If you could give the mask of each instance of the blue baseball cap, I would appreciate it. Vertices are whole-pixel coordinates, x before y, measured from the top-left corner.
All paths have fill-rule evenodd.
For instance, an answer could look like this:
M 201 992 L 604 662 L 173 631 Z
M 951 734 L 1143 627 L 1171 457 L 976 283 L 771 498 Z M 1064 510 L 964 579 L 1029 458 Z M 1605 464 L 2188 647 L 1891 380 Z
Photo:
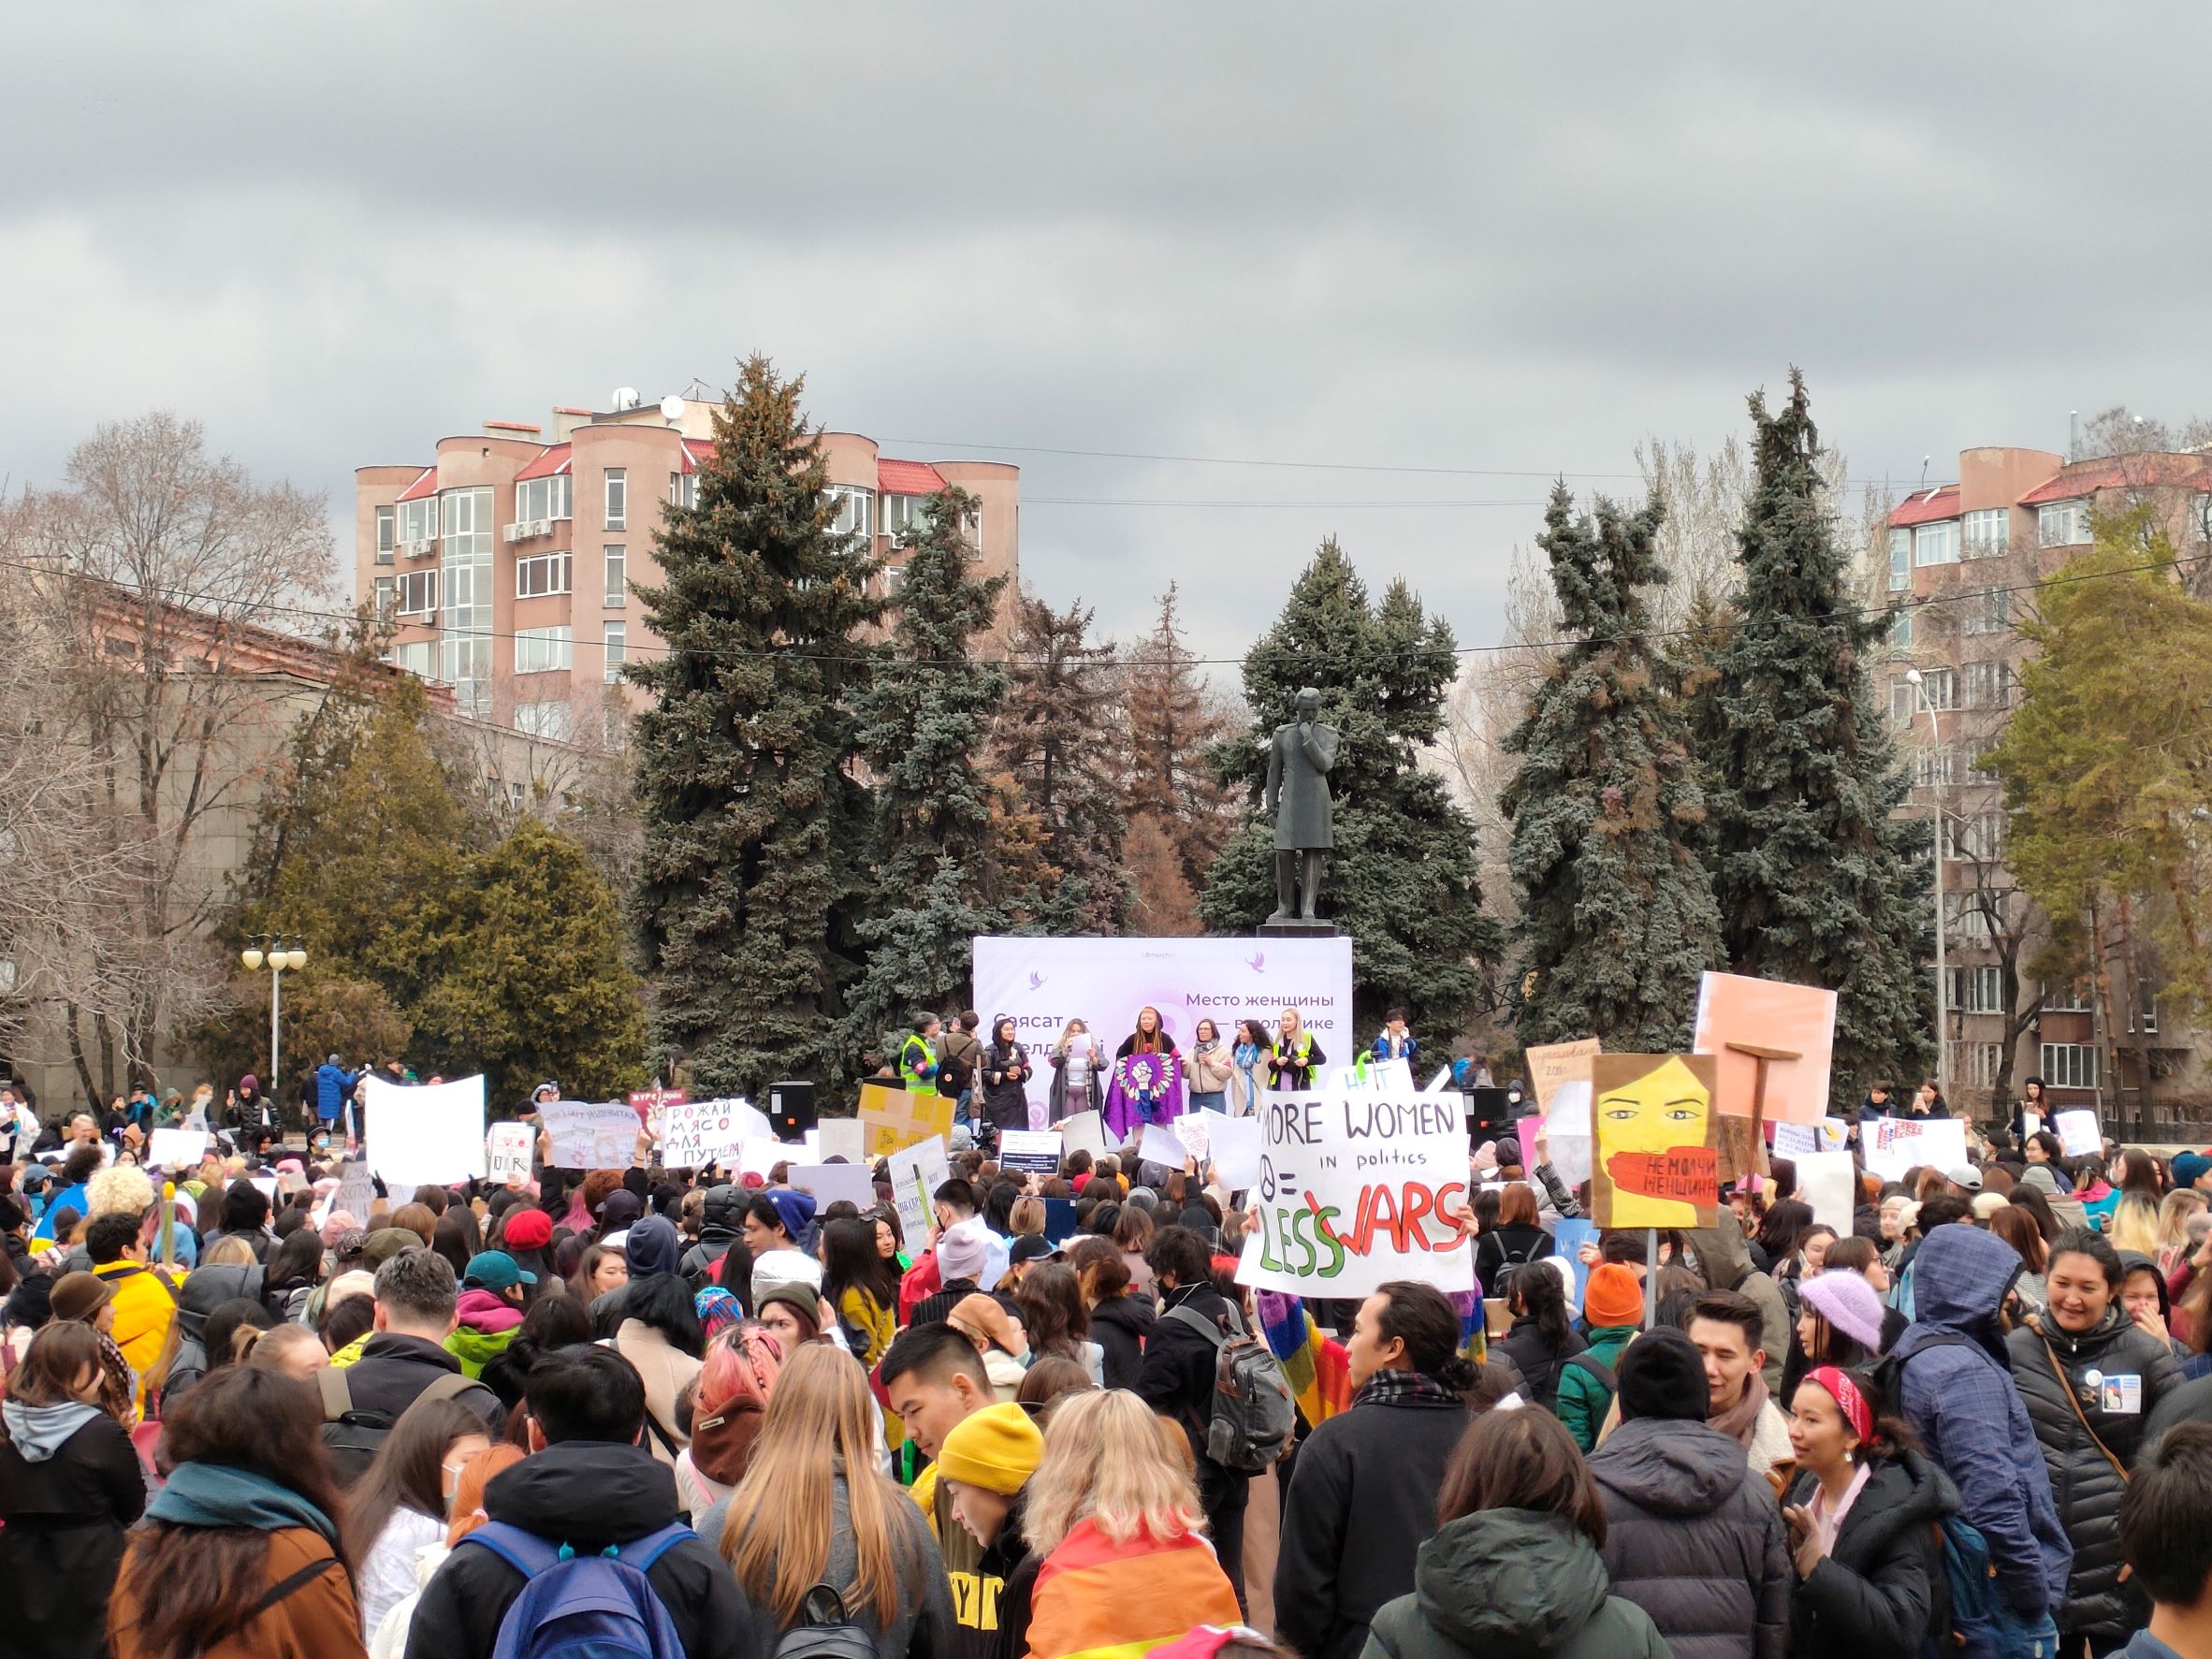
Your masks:
M 536 1274 L 523 1270 L 512 1257 L 502 1251 L 488 1251 L 469 1259 L 463 1280 L 464 1287 L 503 1292 L 519 1285 L 536 1284 Z

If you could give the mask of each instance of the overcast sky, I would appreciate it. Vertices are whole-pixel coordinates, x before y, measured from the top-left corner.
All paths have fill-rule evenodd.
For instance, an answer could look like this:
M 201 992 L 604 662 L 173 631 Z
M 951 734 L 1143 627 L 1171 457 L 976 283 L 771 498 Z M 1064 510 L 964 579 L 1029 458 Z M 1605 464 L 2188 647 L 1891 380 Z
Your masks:
M 2168 418 L 2206 412 L 2205 275 L 2212 266 L 2203 115 L 2212 8 L 2145 5 L 2116 36 L 2077 5 L 1388 7 L 946 5 L 9 5 L 0 34 L 6 133 L 0 196 L 0 476 L 44 481 L 95 422 L 166 406 L 203 419 L 215 446 L 349 503 L 357 464 L 429 459 L 436 437 L 635 386 L 652 400 L 697 376 L 719 388 L 754 348 L 807 376 L 810 414 L 904 454 L 1013 459 L 1024 467 L 1023 576 L 1049 600 L 1091 599 L 1111 630 L 1141 628 L 1159 588 L 1180 577 L 1201 650 L 1231 656 L 1273 615 L 1299 563 L 1332 530 L 1374 584 L 1404 573 L 1472 646 L 1496 639 L 1501 575 L 1555 471 L 1581 488 L 1634 489 L 1632 444 L 1646 433 L 1711 444 L 1743 424 L 1743 393 L 1804 366 L 1823 429 L 1860 477 L 1950 477 L 1964 444 L 2066 445 L 2067 413 L 2122 401 Z M 1104 458 L 1052 449 L 1461 470 L 1393 473 Z

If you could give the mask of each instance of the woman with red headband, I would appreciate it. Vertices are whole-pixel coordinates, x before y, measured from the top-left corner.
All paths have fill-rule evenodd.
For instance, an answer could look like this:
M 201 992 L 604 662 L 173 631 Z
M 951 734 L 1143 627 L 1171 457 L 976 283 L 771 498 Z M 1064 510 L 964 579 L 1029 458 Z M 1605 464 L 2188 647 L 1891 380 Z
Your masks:
M 1957 1511 L 1959 1498 L 1949 1478 L 1913 1444 L 1910 1430 L 1880 1405 L 1870 1375 L 1822 1363 L 1810 1370 L 1796 1389 L 1789 1432 L 1797 1471 L 1784 1505 L 1798 1584 L 1791 1605 L 1791 1659 L 1866 1659 L 1870 1653 L 1918 1653 L 1944 1579 L 1935 1523 Z

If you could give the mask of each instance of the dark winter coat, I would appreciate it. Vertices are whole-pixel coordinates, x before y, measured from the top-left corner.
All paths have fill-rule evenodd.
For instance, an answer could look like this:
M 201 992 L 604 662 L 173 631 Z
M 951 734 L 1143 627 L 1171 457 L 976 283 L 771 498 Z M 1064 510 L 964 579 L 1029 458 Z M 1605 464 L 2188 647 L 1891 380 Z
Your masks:
M 1669 1650 L 1647 1611 L 1611 1593 L 1606 1568 L 1586 1537 L 1562 1517 L 1525 1509 L 1478 1511 L 1448 1522 L 1420 1546 L 1413 1572 L 1415 1591 L 1380 1608 L 1374 1618 L 1361 1659 L 1670 1659 Z
M 161 1379 L 162 1406 L 165 1416 L 210 1369 L 203 1339 L 207 1319 L 221 1303 L 236 1298 L 262 1302 L 266 1271 L 262 1267 L 220 1264 L 196 1269 L 185 1277 L 178 1290 L 177 1329 L 178 1344 L 165 1379 Z
M 1697 1421 L 1639 1418 L 1622 1422 L 1587 1461 L 1605 1503 L 1608 1535 L 1602 1552 L 1615 1593 L 1649 1612 L 1675 1659 L 1781 1659 L 1787 1647 L 1792 1575 L 1784 1523 L 1766 1477 L 1748 1471 L 1743 1444 Z
M 1157 1414 L 1171 1419 L 1183 1428 L 1194 1457 L 1196 1482 L 1210 1521 L 1244 1510 L 1249 1496 L 1249 1477 L 1213 1462 L 1204 1452 L 1215 1385 L 1218 1350 L 1206 1336 L 1181 1318 L 1165 1317 L 1173 1307 L 1186 1306 L 1218 1328 L 1233 1331 L 1244 1330 L 1241 1314 L 1209 1283 L 1177 1288 L 1165 1294 L 1163 1311 L 1148 1336 L 1134 1392 Z
M 378 1412 L 394 1422 L 439 1376 L 461 1371 L 460 1361 L 439 1345 L 415 1336 L 381 1331 L 370 1336 L 360 1357 L 346 1372 L 348 1392 L 356 1412 Z M 507 1411 L 493 1390 L 479 1383 L 453 1397 L 484 1419 L 494 1440 L 504 1437 Z
M 997 1129 L 1026 1131 L 1028 1128 L 1027 1076 L 1031 1063 L 1025 1047 L 1017 1041 L 1009 1052 L 1003 1052 L 993 1042 L 982 1054 L 976 1075 L 981 1088 L 985 1114 Z M 1009 1075 L 1018 1068 L 1021 1076 Z
M 1383 1604 L 1413 1591 L 1416 1549 L 1436 1530 L 1436 1499 L 1443 1468 L 1470 1419 L 1463 1403 L 1422 1396 L 1400 1400 L 1359 1399 L 1349 1410 L 1324 1420 L 1299 1448 L 1284 1507 L 1273 1586 L 1276 1636 L 1305 1659 L 1359 1659 L 1371 1618 Z
M 1534 1317 L 1524 1316 L 1515 1318 L 1506 1335 L 1498 1346 L 1520 1372 L 1524 1383 L 1523 1398 L 1549 1410 L 1555 1410 L 1561 1368 L 1566 1360 L 1587 1349 L 1587 1340 L 1570 1329 L 1564 1343 L 1556 1348 L 1544 1338 Z
M 487 1517 L 593 1552 L 634 1540 L 684 1519 L 672 1473 L 639 1448 L 598 1442 L 566 1442 L 546 1448 L 495 1477 L 485 1490 Z M 409 1630 L 408 1659 L 488 1659 L 505 1612 L 526 1582 L 520 1574 L 488 1549 L 463 1545 L 453 1551 L 423 1592 Z M 703 1541 L 689 1537 L 668 1550 L 648 1572 L 648 1580 L 669 1612 L 687 1654 L 695 1659 L 749 1659 L 749 1608 L 728 1566 Z
M 2064 1601 L 2074 1551 L 2052 1496 L 2050 1477 L 2013 1374 L 1999 1326 L 1999 1309 L 2023 1266 L 2017 1253 L 1992 1233 L 1963 1224 L 1940 1225 L 1923 1241 L 1915 1258 L 1916 1317 L 1893 1346 L 1902 1414 L 1923 1448 L 1958 1487 L 1960 1519 L 1978 1529 L 1988 1547 L 1999 1587 L 2012 1606 L 2030 1620 L 2057 1611 Z
M 1507 1281 L 1513 1269 L 1552 1255 L 1555 1247 L 1552 1234 L 1540 1227 L 1514 1225 L 1483 1231 L 1477 1240 L 1476 1276 L 1487 1296 L 1499 1297 L 1508 1294 Z
M 147 1500 L 144 1473 L 130 1438 L 114 1418 L 102 1411 L 75 1431 L 49 1456 L 34 1461 L 11 1440 L 0 1437 L 0 1584 L 7 1586 L 7 1610 L 0 1620 L 10 1659 L 95 1659 L 106 1651 L 102 1612 L 109 1600 L 125 1547 L 125 1530 L 140 1517 Z
M 1103 1302 L 1090 1310 L 1091 1336 L 1103 1348 L 1103 1387 L 1134 1389 L 1142 1372 L 1143 1346 L 1156 1322 L 1156 1307 L 1150 1301 L 1129 1292 Z
M 1875 1461 L 1866 1483 L 1845 1515 L 1830 1552 L 1799 1582 L 1791 1606 L 1791 1659 L 1866 1659 L 1875 1654 L 1915 1655 L 1930 1629 L 1948 1625 L 1948 1600 L 1936 1524 L 1957 1511 L 1957 1491 L 1943 1472 L 1915 1450 Z M 1811 1473 L 1799 1473 L 1786 1502 L 1809 1506 L 1819 1484 Z
M 2077 1337 L 2067 1333 L 2046 1314 L 2011 1333 L 2007 1341 L 2014 1376 L 2044 1456 L 2055 1502 L 2074 1550 L 2063 1606 L 2053 1614 L 2062 1634 L 2088 1633 L 2100 1651 L 2139 1623 L 2147 1608 L 2132 1613 L 2119 1578 L 2125 1560 L 2118 1535 L 2118 1507 L 2126 1487 L 2120 1471 L 2134 1462 L 2150 1411 L 2182 1380 L 2169 1344 L 2159 1342 L 2130 1321 L 2117 1300 L 2095 1330 Z M 2122 1375 L 2139 1378 L 2140 1411 L 2126 1413 L 2106 1409 L 2106 1390 Z M 2088 1429 L 2068 1399 L 2069 1390 L 2088 1420 Z M 2089 1386 L 2089 1373 L 2097 1373 L 2104 1388 Z

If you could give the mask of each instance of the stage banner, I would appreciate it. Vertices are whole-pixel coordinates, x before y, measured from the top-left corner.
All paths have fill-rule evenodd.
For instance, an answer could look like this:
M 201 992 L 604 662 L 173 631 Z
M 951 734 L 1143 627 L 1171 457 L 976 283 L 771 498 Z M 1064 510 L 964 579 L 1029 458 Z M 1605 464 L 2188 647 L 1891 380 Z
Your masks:
M 1027 1084 L 1033 1128 L 1042 1128 L 1053 1072 L 1049 1053 L 1070 1019 L 1083 1018 L 1111 1061 L 1121 1041 L 1132 1033 L 1140 1008 L 1153 1006 L 1180 1050 L 1188 1052 L 1198 1019 L 1211 1018 L 1227 1041 L 1239 1019 L 1252 1017 L 1275 1030 L 1284 1007 L 1296 1007 L 1322 1052 L 1333 1061 L 1352 1061 L 1360 1043 L 1352 1024 L 1352 947 L 1350 939 L 1313 939 L 979 937 L 973 940 L 972 1003 L 989 1022 L 1011 1017 L 1036 1065 Z

